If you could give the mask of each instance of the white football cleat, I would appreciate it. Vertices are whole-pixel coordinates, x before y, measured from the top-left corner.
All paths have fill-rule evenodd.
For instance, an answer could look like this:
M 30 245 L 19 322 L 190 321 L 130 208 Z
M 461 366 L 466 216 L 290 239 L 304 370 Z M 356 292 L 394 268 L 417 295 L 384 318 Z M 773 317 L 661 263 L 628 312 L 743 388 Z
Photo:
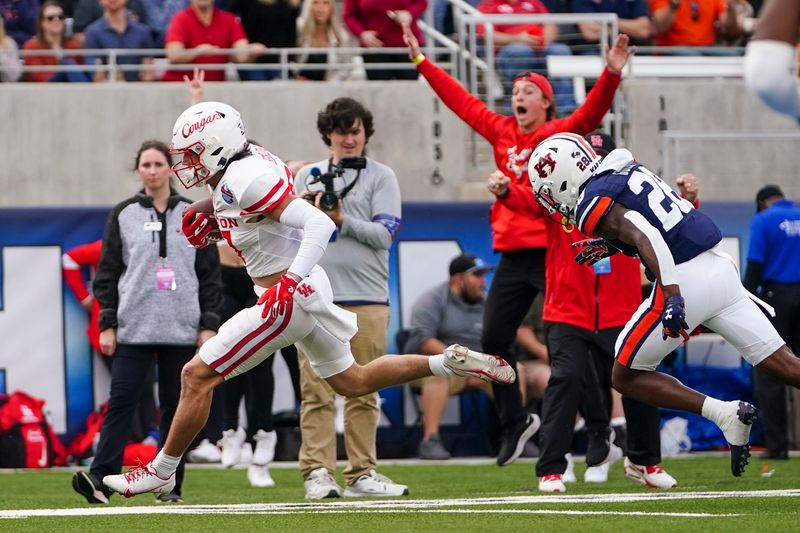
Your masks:
M 609 451 L 608 455 L 604 461 L 598 465 L 588 467 L 584 474 L 584 482 L 589 483 L 602 483 L 607 482 L 609 470 L 613 464 L 623 457 L 623 450 L 610 441 Z
M 624 475 L 632 480 L 637 481 L 648 487 L 653 488 L 667 489 L 677 487 L 678 483 L 672 476 L 667 473 L 658 465 L 645 466 L 633 464 L 628 458 L 625 458 L 624 465 Z
M 253 437 L 255 445 L 251 461 L 253 465 L 261 466 L 265 466 L 273 462 L 275 449 L 277 441 L 277 435 L 275 431 L 267 432 L 260 428 Z
M 566 492 L 566 487 L 562 480 L 561 474 L 549 474 L 540 478 L 538 486 L 538 490 L 541 492 Z
M 250 485 L 257 488 L 267 488 L 274 487 L 275 483 L 269 472 L 267 465 L 260 465 L 252 464 L 248 466 L 247 476 Z
M 128 473 L 117 475 L 108 475 L 103 478 L 103 484 L 107 487 L 121 494 L 127 498 L 140 494 L 149 492 L 159 494 L 167 494 L 171 492 L 175 486 L 175 471 L 166 478 L 159 477 L 150 462 L 146 465 L 140 464 L 126 472 Z
M 203 439 L 198 446 L 187 453 L 187 462 L 196 463 L 218 463 L 221 459 L 221 451 L 207 439 Z
M 488 382 L 496 382 L 502 384 L 512 384 L 516 379 L 516 374 L 512 367 L 501 357 L 477 352 L 457 344 L 453 344 L 444 350 L 444 365 L 456 375 L 466 377 L 475 377 Z
M 236 430 L 230 429 L 223 431 L 221 442 L 221 461 L 222 465 L 229 468 L 237 464 L 241 458 L 242 446 L 245 440 L 245 434 L 244 429 L 240 427 Z
M 577 480 L 574 469 L 574 460 L 571 453 L 565 454 L 565 458 L 567 462 L 567 466 L 562 478 L 562 483 L 575 483 Z

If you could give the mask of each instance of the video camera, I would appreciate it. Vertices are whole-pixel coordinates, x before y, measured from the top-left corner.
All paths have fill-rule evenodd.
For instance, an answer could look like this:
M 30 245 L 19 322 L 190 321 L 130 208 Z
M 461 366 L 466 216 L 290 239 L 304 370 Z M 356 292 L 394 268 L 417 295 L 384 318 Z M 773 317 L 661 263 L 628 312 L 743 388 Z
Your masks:
M 317 167 L 313 167 L 310 172 L 313 179 L 305 185 L 309 186 L 316 183 L 322 182 L 324 187 L 320 200 L 320 207 L 326 211 L 332 211 L 337 208 L 339 199 L 344 197 L 349 191 L 355 183 L 355 180 L 340 192 L 334 191 L 334 178 L 341 177 L 344 173 L 345 169 L 354 169 L 359 171 L 366 168 L 366 157 L 345 157 L 341 159 L 338 164 L 333 166 L 330 172 L 322 173 Z M 306 192 L 303 196 L 304 199 L 313 203 L 316 197 L 317 192 Z

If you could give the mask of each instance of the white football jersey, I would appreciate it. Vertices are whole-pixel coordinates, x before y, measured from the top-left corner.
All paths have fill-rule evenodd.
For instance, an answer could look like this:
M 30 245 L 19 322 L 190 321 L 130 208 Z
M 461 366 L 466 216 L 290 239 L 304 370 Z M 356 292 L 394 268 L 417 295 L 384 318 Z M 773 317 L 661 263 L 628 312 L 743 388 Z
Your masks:
M 287 166 L 278 158 L 262 147 L 251 145 L 249 149 L 251 155 L 230 164 L 223 177 L 212 191 L 215 214 L 223 237 L 245 262 L 249 276 L 260 277 L 276 273 L 288 268 L 297 253 L 303 234 L 302 230 L 285 225 L 264 216 L 271 210 L 277 207 L 285 197 L 293 192 L 293 177 Z

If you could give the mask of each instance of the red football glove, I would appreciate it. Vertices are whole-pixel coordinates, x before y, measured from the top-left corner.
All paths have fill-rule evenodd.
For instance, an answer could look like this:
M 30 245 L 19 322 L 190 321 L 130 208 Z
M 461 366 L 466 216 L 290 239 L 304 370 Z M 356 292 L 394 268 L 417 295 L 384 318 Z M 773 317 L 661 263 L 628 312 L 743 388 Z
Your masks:
M 287 304 L 292 302 L 294 293 L 299 282 L 291 276 L 284 274 L 276 284 L 271 287 L 261 295 L 257 302 L 258 305 L 264 305 L 262 312 L 262 318 L 266 319 L 268 315 L 273 319 L 285 313 Z
M 182 223 L 182 231 L 191 245 L 197 248 L 202 248 L 208 245 L 210 241 L 208 237 L 212 230 L 212 226 L 209 215 L 205 213 L 198 213 L 192 207 L 187 207 L 183 214 Z
M 619 252 L 619 250 L 603 238 L 594 238 L 578 241 L 572 244 L 572 248 L 583 248 L 574 258 L 577 263 L 591 266 L 598 262 Z

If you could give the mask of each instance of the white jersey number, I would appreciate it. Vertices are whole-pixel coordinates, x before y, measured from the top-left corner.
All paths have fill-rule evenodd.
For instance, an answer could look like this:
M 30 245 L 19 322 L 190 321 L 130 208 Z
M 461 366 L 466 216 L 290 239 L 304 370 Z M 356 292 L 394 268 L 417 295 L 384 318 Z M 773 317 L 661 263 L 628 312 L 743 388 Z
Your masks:
M 628 180 L 628 187 L 634 194 L 638 195 L 644 192 L 644 183 L 649 184 L 651 189 L 647 195 L 647 202 L 652 212 L 660 221 L 665 232 L 669 231 L 681 221 L 684 213 L 688 213 L 692 208 L 688 201 L 681 198 L 662 180 L 644 167 L 640 167 L 631 174 Z M 664 200 L 668 200 L 666 208 Z

